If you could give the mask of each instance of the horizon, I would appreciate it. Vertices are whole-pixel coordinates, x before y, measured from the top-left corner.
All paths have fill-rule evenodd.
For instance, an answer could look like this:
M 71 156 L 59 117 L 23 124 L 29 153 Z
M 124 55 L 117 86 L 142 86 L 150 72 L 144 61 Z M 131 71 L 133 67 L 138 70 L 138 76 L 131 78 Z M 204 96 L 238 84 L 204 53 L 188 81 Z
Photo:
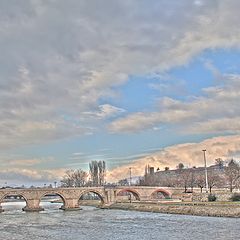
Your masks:
M 67 169 L 82 169 L 88 172 L 88 165 L 92 160 L 105 161 L 107 165 L 107 181 L 112 182 L 127 178 L 129 166 L 134 176 L 143 176 L 146 164 L 163 169 L 167 166 L 173 169 L 180 161 L 186 166 L 204 166 L 202 149 L 206 149 L 207 163 L 209 167 L 218 158 L 240 160 L 240 110 L 239 106 L 240 86 L 240 24 L 237 18 L 240 2 L 236 0 L 224 1 L 191 0 L 173 1 L 140 1 L 134 0 L 118 1 L 107 1 L 101 4 L 97 1 L 61 1 L 56 2 L 46 1 L 32 1 L 0 2 L 0 136 L 0 187 L 6 185 L 49 184 L 60 180 Z

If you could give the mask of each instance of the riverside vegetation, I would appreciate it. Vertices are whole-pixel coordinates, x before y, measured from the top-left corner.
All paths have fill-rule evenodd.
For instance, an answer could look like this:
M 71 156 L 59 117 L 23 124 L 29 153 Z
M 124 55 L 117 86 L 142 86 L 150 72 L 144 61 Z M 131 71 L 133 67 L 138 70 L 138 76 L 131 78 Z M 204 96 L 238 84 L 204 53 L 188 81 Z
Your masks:
M 223 202 L 215 203 L 205 202 L 207 203 L 194 203 L 163 203 L 162 204 L 158 203 L 116 203 L 111 205 L 106 208 L 111 209 L 115 209 L 128 210 L 139 211 L 150 212 L 161 213 L 171 214 L 194 215 L 201 216 L 224 217 L 231 217 L 240 218 L 240 203 Z

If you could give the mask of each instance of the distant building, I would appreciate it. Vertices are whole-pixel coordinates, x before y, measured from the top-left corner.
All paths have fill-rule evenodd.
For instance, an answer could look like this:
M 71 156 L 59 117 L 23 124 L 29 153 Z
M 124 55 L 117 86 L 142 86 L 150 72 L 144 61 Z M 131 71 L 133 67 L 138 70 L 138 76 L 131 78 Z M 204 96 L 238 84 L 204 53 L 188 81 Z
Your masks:
M 147 185 L 151 186 L 153 185 L 157 186 L 172 187 L 182 187 L 191 188 L 200 186 L 200 181 L 205 182 L 205 168 L 203 167 L 184 168 L 172 170 L 166 169 L 162 171 L 154 171 L 154 168 L 148 165 L 145 169 L 145 174 L 143 178 L 140 183 L 142 185 Z M 218 187 L 225 187 L 225 181 L 220 181 L 220 179 L 224 179 L 225 176 L 224 173 L 225 166 L 222 164 L 215 164 L 207 167 L 208 176 L 209 180 L 214 186 L 218 185 Z M 213 180 L 215 181 L 213 184 Z

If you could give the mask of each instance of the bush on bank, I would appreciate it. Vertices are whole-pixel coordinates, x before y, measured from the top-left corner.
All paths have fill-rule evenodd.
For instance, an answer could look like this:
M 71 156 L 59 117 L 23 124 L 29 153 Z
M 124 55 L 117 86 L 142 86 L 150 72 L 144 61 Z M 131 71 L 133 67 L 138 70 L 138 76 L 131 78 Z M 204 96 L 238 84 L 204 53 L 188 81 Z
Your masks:
M 209 202 L 213 202 L 216 201 L 217 197 L 213 194 L 209 194 L 208 196 L 208 200 Z
M 240 194 L 238 193 L 234 193 L 230 199 L 232 201 L 240 201 Z

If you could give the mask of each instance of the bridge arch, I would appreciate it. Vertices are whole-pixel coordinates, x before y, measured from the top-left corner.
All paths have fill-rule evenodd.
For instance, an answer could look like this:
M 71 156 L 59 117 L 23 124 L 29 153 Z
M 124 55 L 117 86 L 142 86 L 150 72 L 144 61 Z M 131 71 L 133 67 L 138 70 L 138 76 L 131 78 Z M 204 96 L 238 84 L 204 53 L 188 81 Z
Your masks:
M 82 192 L 81 193 L 78 199 L 80 200 L 82 196 L 89 193 L 93 193 L 97 195 L 99 198 L 101 202 L 101 204 L 105 204 L 106 200 L 105 202 L 105 197 L 102 192 L 98 191 L 99 190 L 90 189 L 88 190 L 86 190 Z
M 152 199 L 157 198 L 157 197 L 159 193 L 163 195 L 162 196 L 166 199 L 172 198 L 171 197 L 171 193 L 168 191 L 164 189 L 162 189 L 160 188 L 155 190 L 151 193 L 150 198 Z
M 26 198 L 25 194 L 21 193 L 17 193 L 7 192 L 9 193 L 5 193 L 0 199 L 0 203 L 7 197 L 12 197 L 10 196 L 15 197 L 22 197 L 27 203 L 27 196 Z
M 63 206 L 62 204 L 61 209 L 64 209 L 67 204 L 67 201 L 65 197 L 62 193 L 60 193 L 57 191 L 47 191 L 43 193 L 42 193 L 39 198 L 39 204 L 41 204 L 42 199 L 47 196 L 54 196 L 52 195 L 60 197 L 63 203 Z
M 26 194 L 19 193 L 7 192 L 9 193 L 5 193 L 2 197 L 1 195 L 0 202 L 0 210 L 2 209 L 3 212 L 4 210 L 4 208 L 2 208 L 2 203 L 4 203 L 7 201 L 3 201 L 8 197 L 19 197 L 24 199 L 26 206 L 23 206 L 23 208 L 27 207 L 28 205 L 28 198 L 24 195 Z
M 138 193 L 139 192 L 133 189 L 125 188 L 126 189 L 121 189 L 121 190 L 117 192 L 116 196 L 119 196 L 123 193 L 128 193 L 133 194 L 133 196 L 137 199 L 135 200 L 140 201 L 140 194 Z

